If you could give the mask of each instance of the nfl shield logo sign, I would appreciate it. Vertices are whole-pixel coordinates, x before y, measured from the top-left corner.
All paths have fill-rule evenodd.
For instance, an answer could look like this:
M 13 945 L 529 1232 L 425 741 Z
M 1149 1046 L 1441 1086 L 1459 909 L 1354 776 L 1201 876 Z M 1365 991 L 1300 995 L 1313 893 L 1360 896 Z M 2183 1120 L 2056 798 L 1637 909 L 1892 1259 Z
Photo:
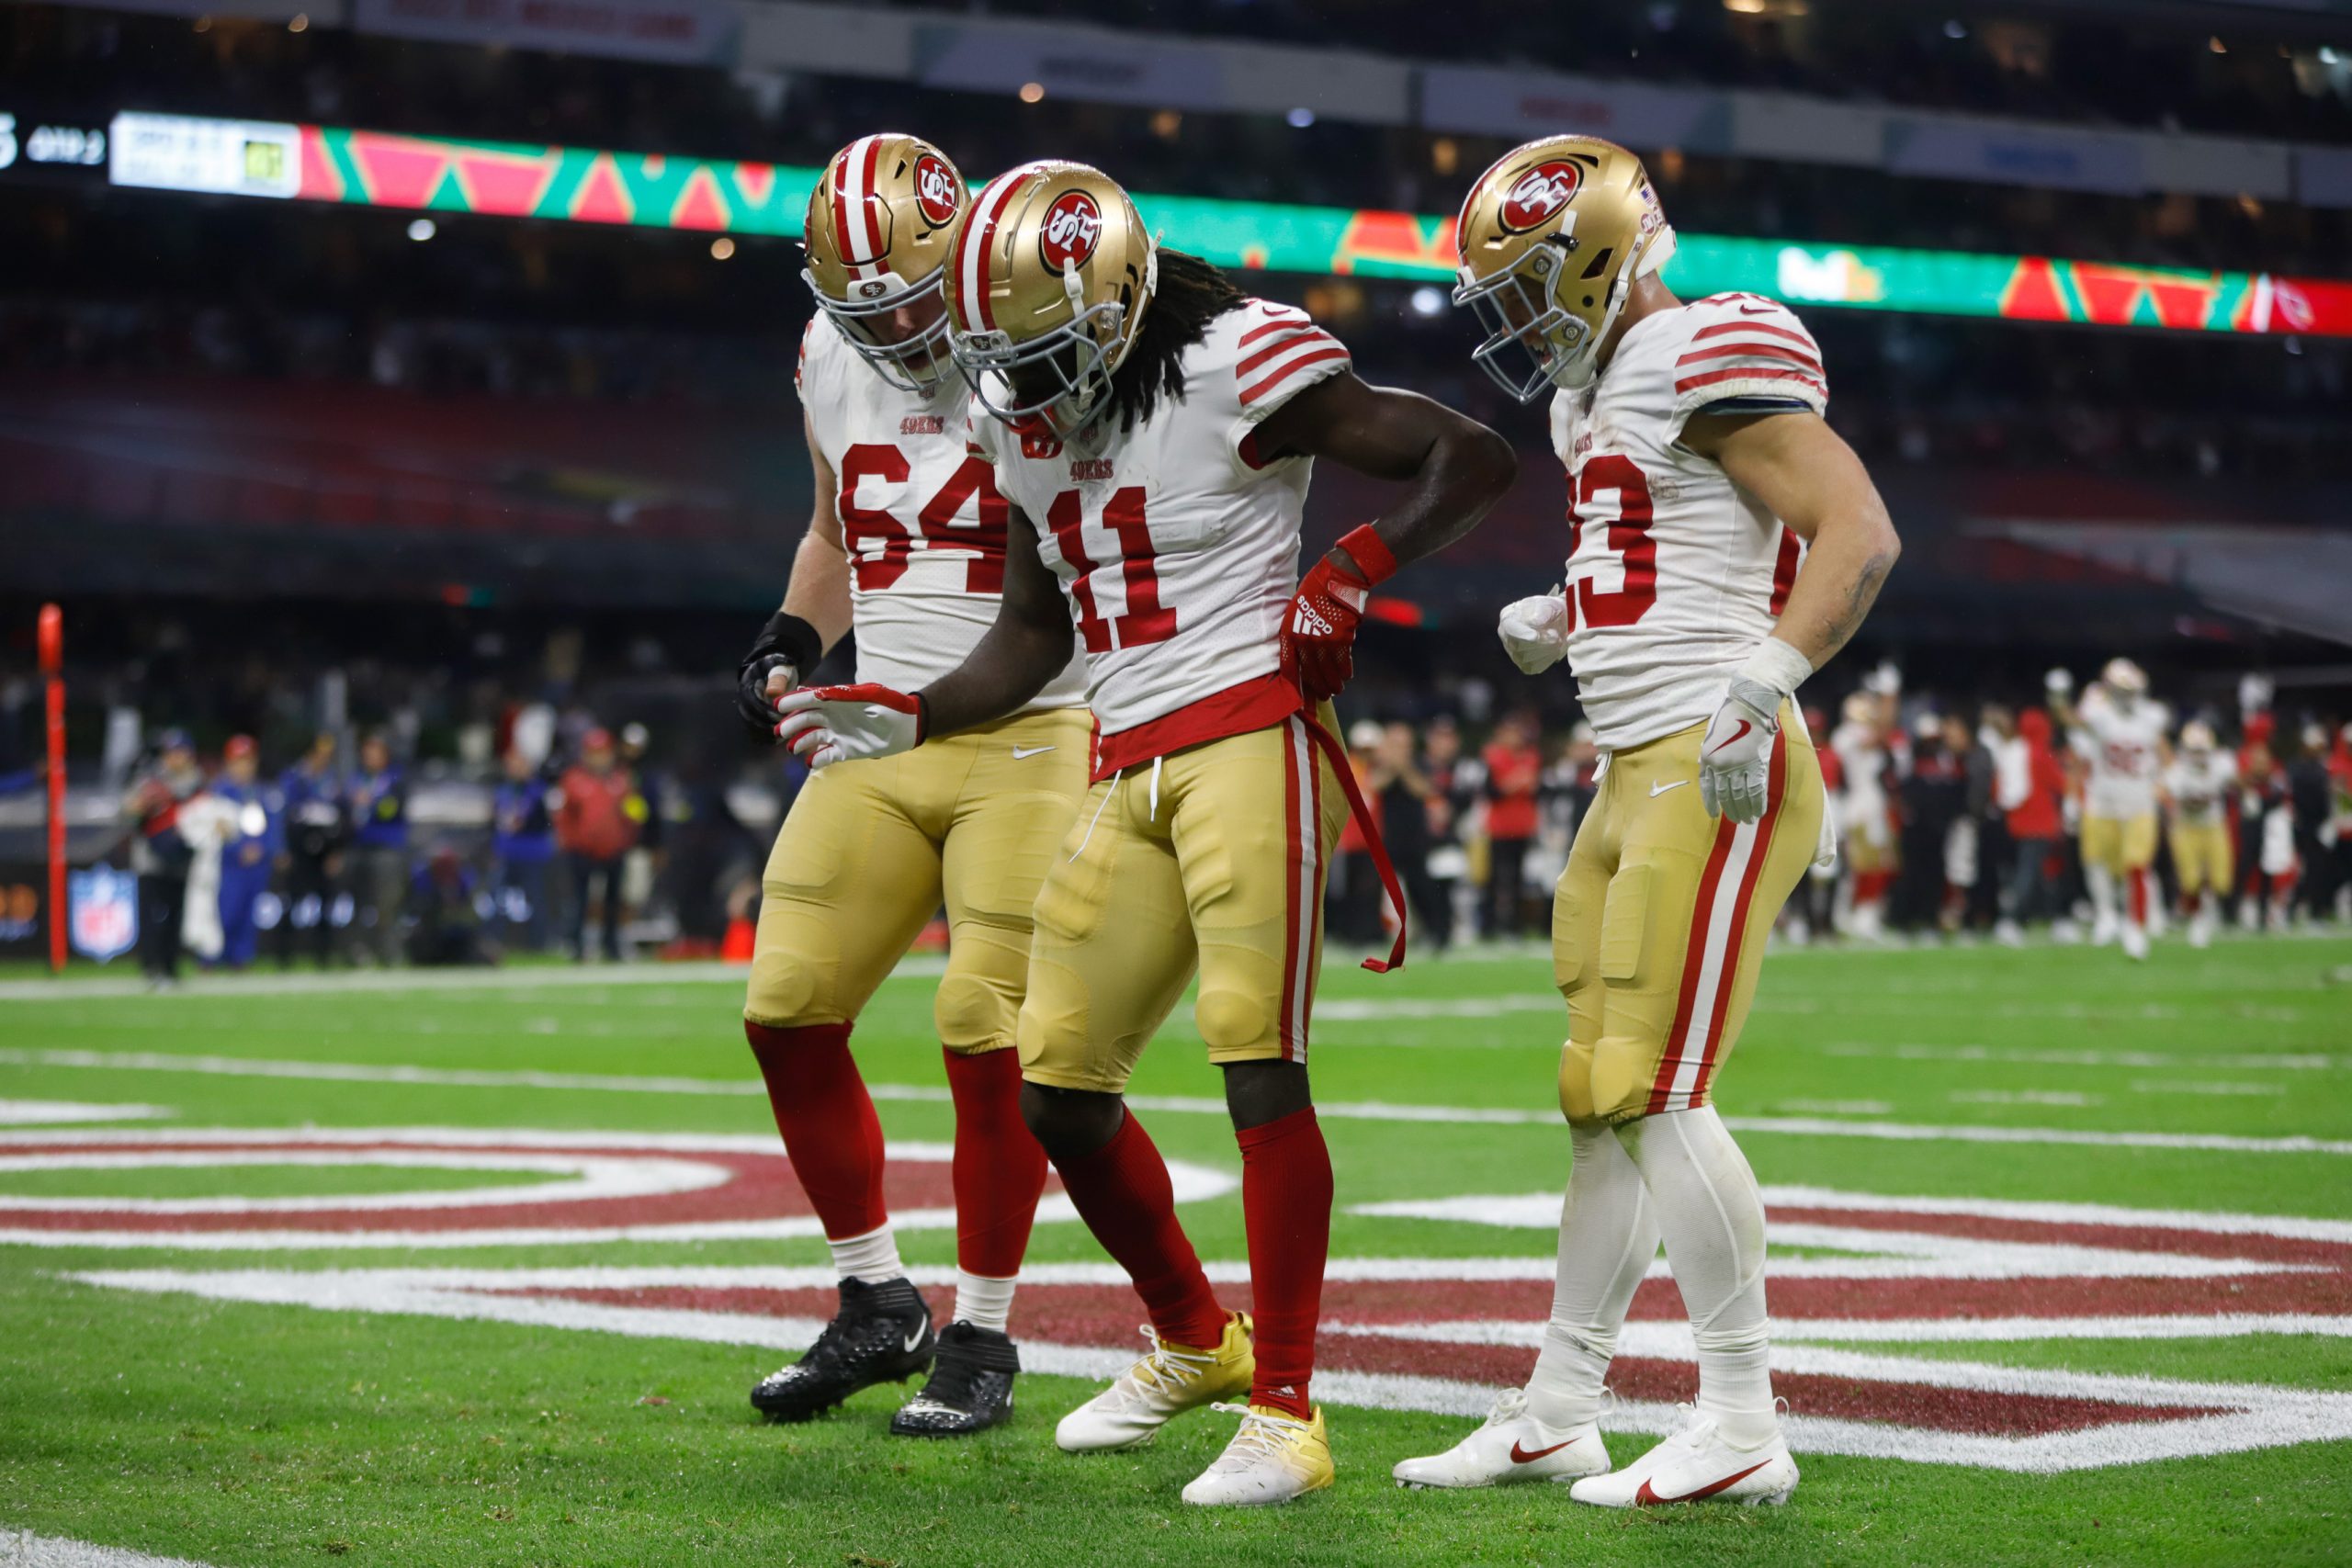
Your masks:
M 101 865 L 71 874 L 69 894 L 71 943 L 75 950 L 103 964 L 129 951 L 137 942 L 139 927 L 135 876 L 108 866 Z

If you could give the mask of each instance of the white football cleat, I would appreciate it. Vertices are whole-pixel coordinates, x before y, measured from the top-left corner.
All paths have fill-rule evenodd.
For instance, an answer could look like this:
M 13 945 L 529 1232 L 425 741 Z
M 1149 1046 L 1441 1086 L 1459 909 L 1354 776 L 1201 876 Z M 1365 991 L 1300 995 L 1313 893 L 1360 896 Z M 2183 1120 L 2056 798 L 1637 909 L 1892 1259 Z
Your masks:
M 1634 1507 L 1710 1500 L 1751 1506 L 1785 1504 L 1795 1488 L 1800 1473 L 1780 1432 L 1757 1447 L 1742 1449 L 1724 1440 L 1713 1419 L 1695 1416 L 1687 1425 L 1622 1470 L 1574 1482 L 1571 1491 L 1573 1500 L 1602 1506 Z
M 2121 950 L 2127 958 L 2135 961 L 2143 961 L 2149 956 L 2150 940 L 2147 931 L 2140 925 L 2127 922 L 2121 927 L 2120 935 Z
M 1530 1414 L 1524 1390 L 1510 1389 L 1498 1397 L 1484 1424 L 1453 1448 L 1440 1454 L 1401 1461 L 1391 1472 L 1400 1487 L 1474 1488 L 1541 1481 L 1565 1483 L 1606 1472 L 1611 1463 L 1597 1422 L 1562 1427 L 1545 1427 Z
M 2215 931 L 2216 921 L 2211 906 L 2208 904 L 2200 908 L 2188 923 L 2188 942 L 2193 948 L 2205 949 L 2211 946 Z
M 2122 929 L 2120 919 L 2112 913 L 2102 912 L 2096 917 L 2089 941 L 2093 946 L 2107 946 L 2116 942 Z
M 1317 1406 L 1311 1418 L 1305 1421 L 1272 1408 L 1219 1402 L 1213 1409 L 1244 1416 L 1240 1427 L 1222 1455 L 1182 1491 L 1186 1504 L 1214 1507 L 1277 1505 L 1331 1485 L 1336 1476 L 1321 1408 Z
M 1130 1448 L 1149 1441 L 1170 1417 L 1226 1397 L 1247 1394 L 1255 1375 L 1250 1321 L 1248 1314 L 1229 1314 L 1223 1338 L 1216 1347 L 1191 1348 L 1162 1340 L 1148 1324 L 1141 1330 L 1151 1349 L 1103 1392 L 1063 1417 L 1055 1429 L 1057 1445 L 1065 1451 L 1078 1452 Z

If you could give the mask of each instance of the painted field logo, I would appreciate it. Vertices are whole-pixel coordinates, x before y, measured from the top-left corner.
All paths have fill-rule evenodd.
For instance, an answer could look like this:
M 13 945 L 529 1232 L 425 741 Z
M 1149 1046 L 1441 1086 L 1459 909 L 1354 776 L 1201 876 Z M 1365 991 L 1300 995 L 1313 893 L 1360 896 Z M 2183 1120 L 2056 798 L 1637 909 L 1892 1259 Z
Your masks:
M 1057 276 L 1069 266 L 1083 265 L 1095 252 L 1102 227 L 1101 212 L 1092 196 L 1082 190 L 1070 190 L 1057 197 L 1047 210 L 1039 231 L 1039 253 L 1044 265 Z
M 913 170 L 913 183 L 919 208 L 925 220 L 933 228 L 943 227 L 951 222 L 957 212 L 962 194 L 961 186 L 952 169 L 942 158 L 927 152 L 919 156 Z
M 1770 1188 L 1775 1386 L 1792 1404 L 1788 1437 L 1798 1450 L 2046 1473 L 2352 1437 L 2352 1395 L 2290 1386 L 2078 1373 L 2003 1364 L 2006 1344 L 2352 1334 L 2352 1223 L 2280 1217 Z M 274 1164 L 476 1168 L 542 1178 L 537 1184 L 328 1197 L 150 1199 L 0 1196 L 0 1243 L 176 1249 L 378 1248 L 820 1235 L 786 1164 L 767 1137 L 413 1130 L 285 1133 L 28 1129 L 0 1134 L 0 1195 L 11 1171 Z M 75 1277 L 115 1288 L 335 1310 L 408 1314 L 794 1349 L 807 1346 L 836 1303 L 831 1269 L 680 1266 L 654 1267 L 105 1269 Z M 1475 1416 L 1531 1371 L 1548 1309 L 1553 1261 L 1531 1250 L 1512 1257 L 1335 1258 L 1326 1279 L 1317 1389 L 1331 1402 Z M 1088 1378 L 1115 1373 L 1131 1359 L 1138 1303 L 1114 1264 L 1040 1264 L 1024 1271 L 1013 1323 L 1026 1367 Z M 1694 1351 L 1679 1298 L 1661 1261 L 1637 1292 L 1612 1371 L 1613 1431 L 1667 1431 L 1695 1388 Z M 1361 1205 L 1357 1215 L 1548 1232 L 1560 1202 L 1555 1192 Z M 953 1226 L 945 1145 L 892 1145 L 892 1203 L 899 1227 Z M 1188 1201 L 1230 1190 L 1229 1175 L 1177 1165 L 1178 1195 Z M 1230 1306 L 1249 1306 L 1246 1263 L 1207 1265 Z M 1906 1353 L 1906 1347 L 1974 1347 L 1963 1359 Z M 914 1270 L 918 1284 L 951 1284 L 944 1267 Z M 1053 1195 L 1040 1220 L 1070 1219 L 1067 1200 Z
M 1505 229 L 1512 233 L 1524 232 L 1541 226 L 1566 207 L 1579 188 L 1584 172 L 1579 164 L 1564 160 L 1544 163 L 1527 172 L 1510 188 L 1499 205 L 1497 216 Z

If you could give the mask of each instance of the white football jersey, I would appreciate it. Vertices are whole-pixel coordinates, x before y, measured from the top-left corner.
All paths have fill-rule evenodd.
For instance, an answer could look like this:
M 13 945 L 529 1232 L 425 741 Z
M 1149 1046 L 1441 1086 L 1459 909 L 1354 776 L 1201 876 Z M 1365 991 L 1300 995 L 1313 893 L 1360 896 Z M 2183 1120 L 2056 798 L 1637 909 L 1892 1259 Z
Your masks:
M 2165 789 L 2171 798 L 2174 818 L 2182 824 L 2202 826 L 2222 820 L 2225 797 L 2236 782 L 2235 758 L 2217 750 L 2200 756 L 2188 752 L 2180 752 L 2164 776 Z
M 858 679 L 912 692 L 957 668 L 991 625 L 1001 604 L 1008 511 L 989 465 L 967 452 L 965 425 L 967 385 L 951 368 L 928 397 L 893 385 L 866 364 L 820 310 L 805 332 L 796 382 L 820 450 L 835 475 L 837 512 L 851 568 Z M 1084 702 L 1083 668 L 1076 658 L 1029 705 L 1030 709 L 1078 706 Z
M 1630 748 L 1708 720 L 1722 703 L 1728 680 L 1773 628 L 1803 558 L 1803 544 L 1770 511 L 1736 486 L 1719 464 L 1679 445 L 1687 420 L 1711 406 L 1735 400 L 1755 407 L 1760 399 L 1823 412 L 1828 395 L 1818 346 L 1792 311 L 1758 295 L 1720 295 L 1645 317 L 1626 331 L 1597 384 L 1581 393 L 1559 392 L 1550 407 L 1553 446 L 1569 472 L 1570 552 L 1565 576 L 1572 617 L 1566 654 L 1586 715 L 1605 749 Z
M 1122 433 L 1113 412 L 1077 446 L 1020 437 L 972 405 L 973 447 L 995 461 L 999 486 L 1038 532 L 1041 557 L 1057 574 L 1086 657 L 1089 703 L 1100 730 L 1097 777 L 1188 745 L 1275 724 L 1301 705 L 1295 687 L 1278 675 L 1278 636 L 1299 578 L 1300 526 L 1313 461 L 1301 456 L 1263 462 L 1253 440 L 1258 424 L 1298 392 L 1348 368 L 1349 351 L 1296 308 L 1253 300 L 1216 319 L 1185 355 L 1182 400 L 1161 398 L 1148 419 Z
M 2088 760 L 2089 774 L 2085 795 L 2085 810 L 2093 817 L 2126 819 L 2153 813 L 2156 807 L 2156 786 L 2161 760 L 2161 742 L 2171 726 L 2165 705 L 2143 696 L 2127 711 L 2116 705 L 2102 687 L 2095 684 L 2086 691 L 2075 714 L 2079 724 L 2073 738 L 2075 749 Z

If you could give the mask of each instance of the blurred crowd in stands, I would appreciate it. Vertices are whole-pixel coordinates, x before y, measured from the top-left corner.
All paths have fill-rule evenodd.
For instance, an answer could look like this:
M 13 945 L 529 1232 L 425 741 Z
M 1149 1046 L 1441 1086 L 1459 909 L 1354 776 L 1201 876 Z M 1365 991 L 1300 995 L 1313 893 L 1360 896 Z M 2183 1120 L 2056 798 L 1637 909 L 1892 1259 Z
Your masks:
M 2336 412 L 2352 400 L 2352 341 L 2325 339 L 2251 342 L 2011 325 L 1991 333 L 1974 321 L 1808 308 L 1804 313 L 1833 366 L 1832 423 L 1873 464 L 1964 464 L 1973 468 L 2072 466 L 2196 477 L 2245 476 L 2273 481 L 2352 478 L 2352 455 Z M 0 296 L 0 364 L 22 374 L 180 375 L 367 385 L 424 395 L 594 400 L 645 408 L 684 421 L 696 410 L 769 411 L 780 431 L 798 423 L 788 379 L 798 327 L 808 312 L 792 283 L 766 319 L 733 333 L 376 313 L 366 316 L 153 299 L 117 303 Z M 1515 415 L 1468 366 L 1469 329 L 1450 308 L 1407 286 L 1260 276 L 1250 287 L 1305 305 L 1347 341 L 1367 377 L 1412 385 L 1508 430 Z
M 695 743 L 630 722 L 609 728 L 577 697 L 537 695 L 481 700 L 453 725 L 410 692 L 376 728 L 354 728 L 339 675 L 286 709 L 329 715 L 328 725 L 196 741 L 186 728 L 146 732 L 135 706 L 113 712 L 98 784 L 122 800 L 120 843 L 141 880 L 142 962 L 158 981 L 173 977 L 184 942 L 207 964 L 490 964 L 513 953 L 561 953 L 579 959 L 720 955 L 753 918 L 766 845 L 806 773 L 790 759 L 736 738 L 697 761 Z M 2020 941 L 2039 928 L 2059 942 L 2113 940 L 2116 910 L 2087 878 L 2081 848 L 2087 750 L 2056 671 L 2049 693 L 1922 691 L 1883 663 L 1842 695 L 1805 694 L 1841 847 L 1837 865 L 1815 873 L 1782 918 L 1784 941 Z M 1389 684 L 1374 678 L 1350 697 L 1347 743 L 1406 888 L 1419 952 L 1544 937 L 1552 892 L 1604 761 L 1589 728 L 1471 676 L 1418 687 L 1421 701 L 1385 709 Z M 2234 709 L 2171 707 L 2177 746 L 2227 782 L 2203 800 L 2168 769 L 2150 927 L 2233 919 L 2251 931 L 2352 919 L 2352 725 L 2248 677 Z M 1327 912 L 1335 944 L 1380 946 L 1389 915 L 1363 841 L 1351 824 L 1334 859 Z M 2177 864 L 2177 830 L 2199 812 L 2226 827 L 2227 856 L 2203 899 Z M 707 717 L 729 734 L 723 680 L 668 689 L 665 712 Z
M 1323 119 L 1196 113 L 935 90 L 899 81 L 685 68 L 529 51 L 435 49 L 350 31 L 215 18 L 199 33 L 184 18 L 17 6 L 0 13 L 0 52 L 55 106 L 120 107 L 812 165 L 878 123 L 936 136 L 974 178 L 1038 155 L 1082 153 L 1137 189 L 1437 212 L 1452 210 L 1468 181 L 1509 140 Z M 1903 105 L 2330 141 L 2352 138 L 2352 55 L 2252 41 L 2214 54 L 2207 37 L 2083 21 L 1998 23 L 1944 37 L 1948 18 L 1907 8 L 1823 1 L 1807 25 L 1731 15 L 1713 0 L 1578 8 L 1573 28 L 1541 7 L 1476 6 L 1488 24 L 1429 27 L 1426 8 L 1362 6 L 1365 45 L 1421 61 L 1436 56 L 1727 85 L 1774 86 Z M 1649 164 L 1675 221 L 1687 230 L 1802 240 L 2075 255 L 2127 263 L 2329 272 L 2352 243 L 2352 215 L 2251 197 L 2135 197 L 1910 177 L 1830 164 L 1765 162 L 1655 150 Z M 1280 7 L 1183 6 L 1148 17 L 1159 27 L 1248 34 Z M 1301 34 L 1333 26 L 1328 7 L 1298 7 Z
M 1841 851 L 1834 866 L 1817 867 L 1783 915 L 1780 934 L 1789 942 L 2024 941 L 2036 929 L 2063 942 L 2118 941 L 2120 911 L 2086 872 L 2081 849 L 2089 738 L 2054 716 L 2073 714 L 2063 670 L 2038 701 L 1968 700 L 1910 689 L 1891 663 L 1870 671 L 1840 703 L 1808 697 L 1806 718 L 1823 769 Z M 1507 710 L 1479 735 L 1448 714 L 1417 723 L 1355 719 L 1346 737 L 1360 781 L 1380 805 L 1386 842 L 1405 884 L 1424 953 L 1461 941 L 1542 938 L 1550 931 L 1551 896 L 1578 825 L 1594 798 L 1603 758 L 1584 723 L 1545 730 L 1534 710 Z M 2267 681 L 2245 682 L 2236 714 L 2179 714 L 2158 795 L 2165 822 L 2154 867 L 2160 893 L 2148 919 L 2156 928 L 2233 919 L 2246 931 L 2352 921 L 2352 724 L 2304 711 L 2277 712 Z M 1369 948 L 1385 944 L 1383 898 L 1365 845 L 1351 826 L 1334 864 L 1329 910 L 1332 940 Z M 2223 823 L 2228 850 L 2207 891 L 2182 874 L 2182 829 Z M 2228 783 L 2210 794 L 2171 765 L 2183 757 Z

